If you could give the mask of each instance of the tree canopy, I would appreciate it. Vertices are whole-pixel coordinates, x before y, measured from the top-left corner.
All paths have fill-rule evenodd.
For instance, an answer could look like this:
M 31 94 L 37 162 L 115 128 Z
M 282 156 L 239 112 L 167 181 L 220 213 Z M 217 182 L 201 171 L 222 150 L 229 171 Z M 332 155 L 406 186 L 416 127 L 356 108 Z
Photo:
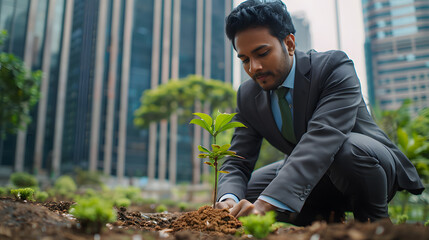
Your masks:
M 0 52 L 0 133 L 0 137 L 4 138 L 6 135 L 6 130 L 10 133 L 14 133 L 21 127 L 21 124 L 26 124 L 31 120 L 28 109 L 37 102 L 39 97 L 39 88 L 41 76 L 41 71 L 31 72 L 26 69 L 22 60 L 10 53 Z M 0 47 L 7 35 L 5 31 L 0 32 Z
M 178 116 L 180 121 L 184 122 L 192 118 L 192 114 L 196 101 L 202 104 L 209 103 L 212 109 L 222 109 L 235 108 L 236 92 L 230 84 L 217 80 L 209 79 L 205 79 L 201 76 L 195 75 L 189 75 L 188 77 L 177 80 L 172 80 L 154 89 L 149 89 L 143 92 L 141 99 L 141 106 L 135 112 L 134 124 L 138 127 L 143 128 L 148 127 L 151 122 L 156 122 L 168 118 L 175 112 Z

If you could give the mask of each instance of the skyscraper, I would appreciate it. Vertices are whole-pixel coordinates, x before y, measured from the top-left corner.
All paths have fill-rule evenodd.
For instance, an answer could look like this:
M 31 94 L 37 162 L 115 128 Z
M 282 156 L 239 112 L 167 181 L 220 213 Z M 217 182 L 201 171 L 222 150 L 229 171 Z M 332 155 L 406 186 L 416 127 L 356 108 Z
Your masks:
M 305 13 L 303 12 L 298 12 L 291 15 L 294 26 L 296 30 L 295 37 L 296 46 L 297 50 L 303 51 L 306 52 L 311 49 L 312 49 L 312 40 L 310 30 L 310 24 L 308 19 Z
M 397 109 L 405 99 L 409 99 L 413 100 L 413 106 L 410 112 L 415 113 L 421 109 L 429 106 L 429 1 L 425 0 L 362 0 L 363 12 L 366 36 L 365 49 L 369 96 L 371 104 L 378 103 L 381 109 Z
M 76 167 L 92 170 L 102 170 L 107 174 L 112 174 L 121 178 L 125 175 L 134 176 L 147 176 L 151 179 L 167 179 L 172 183 L 179 181 L 188 181 L 192 178 L 191 173 L 192 149 L 188 126 L 181 126 L 173 116 L 169 121 L 152 124 L 150 129 L 136 129 L 133 124 L 134 112 L 139 106 L 142 92 L 166 82 L 193 74 L 232 83 L 232 51 L 224 33 L 224 19 L 232 7 L 232 0 L 84 0 L 0 0 L 0 28 L 9 30 L 11 39 L 6 45 L 6 49 L 22 57 L 30 68 L 43 70 L 42 95 L 38 105 L 32 110 L 33 122 L 16 137 L 8 136 L 2 164 L 20 170 L 52 171 L 56 174 L 70 172 Z M 194 136 L 201 138 L 201 132 L 195 131 Z

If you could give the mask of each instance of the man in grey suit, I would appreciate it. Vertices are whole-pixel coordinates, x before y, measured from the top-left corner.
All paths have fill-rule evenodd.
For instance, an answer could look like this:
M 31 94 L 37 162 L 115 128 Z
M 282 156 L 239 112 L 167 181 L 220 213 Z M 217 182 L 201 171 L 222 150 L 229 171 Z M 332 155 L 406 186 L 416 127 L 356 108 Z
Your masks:
M 217 208 L 229 208 L 232 215 L 239 217 L 250 214 L 262 214 L 273 209 L 278 212 L 279 220 L 291 222 L 297 225 L 306 225 L 315 220 L 340 221 L 346 211 L 352 211 L 356 220 L 363 221 L 374 221 L 388 217 L 388 203 L 398 190 L 406 190 L 414 194 L 420 194 L 424 189 L 416 170 L 407 157 L 395 146 L 375 123 L 369 114 L 361 93 L 360 83 L 351 60 L 342 51 L 314 52 L 305 53 L 295 50 L 295 29 L 285 5 L 280 1 L 262 3 L 254 0 L 244 2 L 232 11 L 226 20 L 226 33 L 242 63 L 244 69 L 252 79 L 243 83 L 238 90 L 236 120 L 245 124 L 248 128 L 237 128 L 233 136 L 231 149 L 246 159 L 228 158 L 220 169 L 231 173 L 220 175 Z M 266 166 L 254 171 L 263 137 L 286 155 L 286 159 Z

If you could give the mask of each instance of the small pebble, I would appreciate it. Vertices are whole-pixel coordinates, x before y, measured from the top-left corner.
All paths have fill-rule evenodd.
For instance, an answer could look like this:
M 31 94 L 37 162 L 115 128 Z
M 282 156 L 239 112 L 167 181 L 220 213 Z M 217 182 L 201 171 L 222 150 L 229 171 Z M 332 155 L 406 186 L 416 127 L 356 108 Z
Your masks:
M 132 240 L 142 240 L 142 237 L 139 235 L 133 235 L 132 238 Z
M 313 234 L 310 239 L 311 240 L 319 240 L 320 239 L 320 235 L 318 234 Z
M 382 226 L 378 226 L 375 231 L 375 234 L 378 235 L 382 234 L 384 231 L 384 227 Z

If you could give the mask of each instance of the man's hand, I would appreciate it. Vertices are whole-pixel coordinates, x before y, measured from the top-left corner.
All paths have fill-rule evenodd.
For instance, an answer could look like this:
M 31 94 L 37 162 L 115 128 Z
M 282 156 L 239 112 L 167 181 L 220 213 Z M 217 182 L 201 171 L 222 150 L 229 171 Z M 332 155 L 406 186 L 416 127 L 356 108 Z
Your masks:
M 227 199 L 221 202 L 216 202 L 215 207 L 217 209 L 229 209 L 233 208 L 233 207 L 238 204 L 232 199 L 230 198 Z
M 260 200 L 256 200 L 254 204 L 244 199 L 237 203 L 234 200 L 230 199 L 224 200 L 226 201 L 216 203 L 216 208 L 225 208 L 229 209 L 231 215 L 238 218 L 238 217 L 245 216 L 252 214 L 263 215 L 267 212 L 269 211 L 276 210 L 276 207 L 264 201 Z

